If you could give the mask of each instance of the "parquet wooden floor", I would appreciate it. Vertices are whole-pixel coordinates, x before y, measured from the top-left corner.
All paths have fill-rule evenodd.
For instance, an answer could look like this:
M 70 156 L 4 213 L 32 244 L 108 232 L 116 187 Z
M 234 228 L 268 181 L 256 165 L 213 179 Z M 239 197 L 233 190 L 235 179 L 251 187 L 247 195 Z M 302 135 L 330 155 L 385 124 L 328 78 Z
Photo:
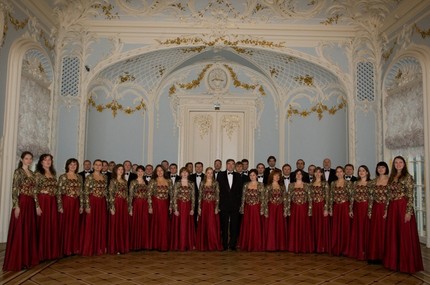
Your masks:
M 164 252 L 150 251 L 134 252 L 124 255 L 107 255 L 95 257 L 83 257 L 75 256 L 41 264 L 32 269 L 19 272 L 3 272 L 0 276 L 0 284 L 23 284 L 30 285 L 41 284 L 45 285 L 58 284 L 181 284 L 245 284 L 249 285 L 256 284 L 376 284 L 430 284 L 430 249 L 422 248 L 425 267 L 425 271 L 412 275 L 390 271 L 379 265 L 369 265 L 365 262 L 358 261 L 348 258 L 328 256 L 329 255 L 280 253 L 216 252 Z M 0 261 L 3 265 L 4 251 L 4 244 L 0 244 Z

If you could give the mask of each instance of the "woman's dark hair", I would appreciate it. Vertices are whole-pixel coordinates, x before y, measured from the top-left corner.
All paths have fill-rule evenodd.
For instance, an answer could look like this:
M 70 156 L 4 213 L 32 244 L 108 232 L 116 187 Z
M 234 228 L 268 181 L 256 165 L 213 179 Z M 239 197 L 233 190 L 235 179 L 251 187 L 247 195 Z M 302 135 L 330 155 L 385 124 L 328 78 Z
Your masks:
M 284 182 L 282 178 L 282 174 L 281 170 L 275 169 L 269 174 L 269 176 L 267 181 L 267 185 L 271 185 L 273 182 L 273 178 L 275 175 L 279 175 L 279 179 L 280 178 L 278 183 L 282 186 L 283 184 L 284 186 Z
M 322 173 L 321 180 L 322 181 L 326 181 L 326 180 L 323 168 L 322 168 L 318 166 L 318 167 L 315 168 L 314 176 L 315 178 L 315 172 L 316 172 L 318 171 Z
M 44 175 L 45 175 L 45 170 L 42 165 L 42 163 L 46 157 L 50 157 L 52 162 L 51 161 L 51 165 L 49 169 L 50 173 L 55 176 L 56 174 L 56 172 L 53 163 L 53 156 L 50 154 L 42 154 L 39 158 L 38 162 L 36 166 L 36 171 Z
M 167 175 L 167 171 L 165 171 L 163 167 L 162 168 L 161 164 L 158 164 L 154 169 L 151 179 L 157 179 L 158 175 L 157 177 L 157 169 L 160 168 L 162 169 L 163 173 L 163 177 L 166 179 L 168 179 Z
M 258 176 L 258 172 L 257 169 L 254 168 L 250 170 L 249 169 L 248 176 L 252 173 L 253 173 L 257 176 Z
M 370 172 L 367 166 L 365 165 L 361 165 L 358 167 L 357 174 L 357 178 L 358 176 L 360 180 L 361 179 L 359 175 L 359 172 L 360 168 L 366 169 L 364 170 L 367 172 L 366 181 L 370 181 L 371 180 L 370 177 Z
M 302 180 L 303 182 L 304 174 L 304 170 L 300 169 L 297 169 L 295 172 L 295 177 L 297 182 L 297 173 L 299 173 L 300 172 L 302 176 Z
M 145 172 L 145 167 L 143 165 L 139 165 L 138 167 L 137 165 L 136 172 L 139 170 L 141 170 Z
M 376 177 L 380 176 L 379 175 L 378 171 L 378 167 L 382 166 L 385 167 L 385 171 L 384 175 L 388 175 L 389 173 L 389 169 L 388 165 L 385 161 L 381 161 L 377 163 L 375 170 Z
M 21 158 L 18 165 L 18 168 L 22 168 L 23 164 L 22 161 L 25 157 L 26 155 L 30 155 L 33 159 L 33 154 L 29 151 L 25 151 L 22 153 L 20 158 Z
M 79 165 L 79 164 L 78 160 L 74 158 L 71 158 L 67 160 L 65 166 L 65 172 L 67 173 L 69 171 L 69 167 L 71 163 L 76 163 L 77 167 L 76 168 L 75 173 L 78 173 Z
M 117 172 L 119 168 L 123 168 L 124 170 L 124 166 L 121 164 L 116 164 L 114 168 L 113 167 L 112 176 L 111 178 L 113 179 L 117 179 L 119 178 Z M 121 178 L 125 180 L 125 175 L 123 171 L 123 175 L 122 173 Z
M 398 159 L 402 160 L 404 164 L 404 166 L 398 179 L 400 180 L 401 179 L 407 175 L 409 174 L 407 167 L 407 165 L 405 159 L 401 156 L 397 156 L 393 159 L 391 171 L 389 179 L 389 183 L 391 183 L 393 181 L 397 174 L 397 170 L 395 167 L 395 160 Z

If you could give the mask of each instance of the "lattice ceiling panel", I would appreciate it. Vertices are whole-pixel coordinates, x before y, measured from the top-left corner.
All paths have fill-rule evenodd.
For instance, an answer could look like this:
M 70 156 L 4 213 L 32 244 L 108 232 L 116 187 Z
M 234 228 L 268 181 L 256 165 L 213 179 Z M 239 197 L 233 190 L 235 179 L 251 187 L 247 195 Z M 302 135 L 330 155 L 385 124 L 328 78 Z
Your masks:
M 263 70 L 269 73 L 271 77 L 281 89 L 291 90 L 304 85 L 311 86 L 318 86 L 322 89 L 330 85 L 331 86 L 340 84 L 338 78 L 328 70 L 321 67 L 311 62 L 287 55 L 271 51 L 251 49 L 245 49 L 249 52 L 245 52 L 242 56 L 257 64 Z
M 183 48 L 171 48 L 173 49 L 159 50 L 140 55 L 117 63 L 109 67 L 100 73 L 99 78 L 107 79 L 113 82 L 118 82 L 122 80 L 132 81 L 136 84 L 143 86 L 146 90 L 150 90 L 158 86 L 158 85 L 166 73 L 172 68 L 191 57 L 195 54 L 184 52 Z

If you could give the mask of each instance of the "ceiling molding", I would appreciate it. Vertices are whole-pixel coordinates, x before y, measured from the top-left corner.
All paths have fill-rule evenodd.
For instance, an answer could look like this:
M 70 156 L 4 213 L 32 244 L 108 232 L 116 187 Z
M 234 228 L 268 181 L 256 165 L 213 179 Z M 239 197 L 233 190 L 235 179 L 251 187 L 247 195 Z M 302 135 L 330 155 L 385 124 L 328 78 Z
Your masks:
M 159 22 L 146 23 L 135 21 L 120 21 L 108 20 L 104 21 L 96 20 L 94 21 L 87 21 L 85 24 L 89 31 L 101 36 L 110 37 L 119 36 L 123 42 L 132 43 L 153 43 L 154 38 L 160 40 L 179 37 L 178 35 L 196 36 L 213 34 L 216 38 L 224 34 L 226 38 L 233 35 L 241 35 L 250 36 L 254 38 L 262 37 L 266 40 L 277 41 L 284 41 L 287 46 L 316 46 L 322 41 L 337 41 L 342 42 L 350 38 L 353 38 L 356 33 L 356 28 L 351 26 L 344 26 L 336 25 L 330 26 L 322 25 L 291 25 L 287 26 L 275 25 L 247 24 L 237 29 L 227 29 L 222 32 L 181 23 L 171 24 L 173 23 Z
M 57 21 L 52 9 L 45 1 L 35 0 L 16 0 L 12 3 L 27 15 L 30 11 L 37 19 L 48 32 L 54 27 L 57 27 L 58 25 Z
M 384 24 L 382 28 L 382 32 L 386 34 L 390 38 L 395 34 L 402 29 L 404 25 L 412 21 L 417 21 L 427 16 L 427 18 L 430 13 L 430 1 L 424 0 L 409 0 L 405 1 L 402 1 L 398 7 L 386 18 Z M 427 11 L 418 19 L 416 15 L 420 15 L 423 11 Z

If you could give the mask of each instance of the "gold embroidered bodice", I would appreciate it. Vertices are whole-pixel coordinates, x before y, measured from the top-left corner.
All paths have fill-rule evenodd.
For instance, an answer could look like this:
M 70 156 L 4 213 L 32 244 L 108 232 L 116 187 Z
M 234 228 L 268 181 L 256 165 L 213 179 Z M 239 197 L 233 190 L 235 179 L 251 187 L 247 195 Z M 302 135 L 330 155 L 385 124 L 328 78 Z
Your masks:
M 364 202 L 368 201 L 369 197 L 369 185 L 361 185 L 355 184 L 354 187 L 352 198 L 354 202 Z
M 212 184 L 209 186 L 203 184 L 205 183 L 201 183 L 199 189 L 198 211 L 200 214 L 201 210 L 201 206 L 203 200 L 204 201 L 210 202 L 215 201 L 215 208 L 218 213 L 219 209 L 219 191 L 220 193 L 219 185 L 217 181 L 212 181 Z
M 407 203 L 406 209 L 406 213 L 408 213 L 412 215 L 414 213 L 413 204 L 414 198 L 413 194 L 414 186 L 414 181 L 411 175 L 410 176 L 409 174 L 397 181 L 393 181 L 390 183 L 389 188 L 388 195 L 389 203 L 394 200 L 398 200 L 404 198 L 406 199 Z
M 107 178 L 105 175 L 103 180 L 95 180 L 93 174 L 88 175 L 85 180 L 84 193 L 84 205 L 88 210 L 90 207 L 89 200 L 89 196 L 92 195 L 93 197 L 102 198 L 106 198 L 107 196 Z
M 181 182 L 182 181 L 179 181 L 175 183 L 173 190 L 173 197 L 172 206 L 174 211 L 178 211 L 178 206 L 177 202 L 179 201 L 186 202 L 191 202 L 191 209 L 194 210 L 195 202 L 195 195 L 194 188 L 195 190 L 194 183 L 189 181 L 187 186 L 183 186 Z
M 342 203 L 348 201 L 349 201 L 349 194 L 346 190 L 346 187 L 341 187 L 335 186 L 333 189 L 333 199 L 334 203 Z
M 263 215 L 265 214 L 265 205 L 268 205 L 265 201 L 266 196 L 265 191 L 264 184 L 259 182 L 257 184 L 257 188 L 249 188 L 249 186 L 251 182 L 248 182 L 243 186 L 242 191 L 242 197 L 241 206 L 239 211 L 243 214 L 245 205 L 255 205 L 260 204 L 260 214 Z
M 128 188 L 127 181 L 118 181 L 117 179 L 113 179 L 110 181 L 109 190 L 109 195 L 108 200 L 109 210 L 111 210 L 115 211 L 115 200 L 118 199 L 123 199 L 127 201 L 129 209 L 131 210 L 131 207 L 130 202 L 128 199 Z
M 36 194 L 43 194 L 56 197 L 57 205 L 58 210 L 62 209 L 62 201 L 60 191 L 58 191 L 57 182 L 57 180 L 55 176 L 51 177 L 47 177 L 44 175 L 38 172 L 35 173 L 36 183 Z M 36 204 L 37 208 L 39 206 L 37 200 Z
M 375 185 L 373 189 L 373 201 L 379 203 L 386 203 L 388 198 L 388 185 Z
M 217 197 L 216 198 L 215 188 L 213 187 L 203 186 L 202 196 L 202 200 L 207 201 L 216 201 Z
M 288 192 L 287 199 L 288 200 L 287 205 L 286 214 L 290 216 L 291 210 L 291 203 L 302 205 L 306 203 L 308 203 L 308 215 L 311 216 L 312 214 L 312 207 L 313 207 L 311 202 L 310 185 L 306 183 L 303 183 L 303 188 L 300 188 L 296 187 L 295 183 L 291 183 L 288 188 Z
M 284 188 L 280 188 L 282 187 L 278 188 L 270 188 L 270 190 L 268 190 L 268 202 L 273 204 L 278 205 L 282 203 L 284 203 L 285 197 L 285 192 Z
M 19 197 L 20 195 L 24 195 L 28 196 L 35 197 L 35 190 L 36 182 L 34 174 L 29 169 L 30 176 L 27 175 L 24 169 L 20 168 L 15 170 L 13 178 L 12 195 L 12 200 L 13 208 L 19 207 Z
M 58 182 L 58 187 L 61 194 L 69 197 L 76 198 L 81 196 L 82 192 L 82 185 L 83 187 L 82 179 L 80 175 L 79 176 L 78 174 L 76 179 L 69 179 L 67 178 L 67 174 L 64 174 L 59 177 Z
M 135 180 L 131 182 L 129 191 L 130 195 L 130 200 L 134 199 L 132 198 L 148 199 L 148 198 L 150 195 L 149 190 L 146 184 L 146 183 L 139 184 L 137 180 Z

